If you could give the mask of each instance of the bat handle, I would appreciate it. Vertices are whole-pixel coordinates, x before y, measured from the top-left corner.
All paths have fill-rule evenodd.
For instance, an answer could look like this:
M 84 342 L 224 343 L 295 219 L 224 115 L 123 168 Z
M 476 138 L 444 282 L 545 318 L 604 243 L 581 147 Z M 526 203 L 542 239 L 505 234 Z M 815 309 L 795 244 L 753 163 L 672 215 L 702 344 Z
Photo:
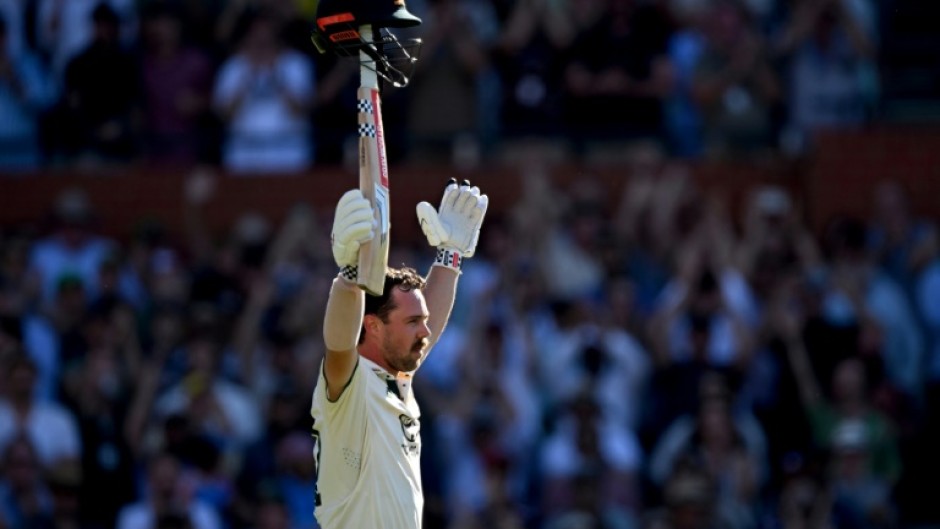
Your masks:
M 360 70 L 360 82 L 361 86 L 371 88 L 378 88 L 377 68 L 379 67 L 374 58 L 364 51 L 359 50 Z M 371 24 L 366 24 L 359 27 L 360 37 L 366 46 L 372 46 L 374 39 L 373 28 Z

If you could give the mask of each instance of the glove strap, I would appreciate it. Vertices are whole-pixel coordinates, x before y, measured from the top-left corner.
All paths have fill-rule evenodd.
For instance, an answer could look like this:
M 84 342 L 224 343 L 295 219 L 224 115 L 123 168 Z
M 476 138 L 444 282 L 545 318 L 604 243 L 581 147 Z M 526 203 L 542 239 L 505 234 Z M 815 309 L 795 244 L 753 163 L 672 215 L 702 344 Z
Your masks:
M 351 282 L 356 282 L 358 277 L 358 266 L 352 265 L 348 265 L 341 267 L 339 272 L 342 277 L 347 280 Z
M 436 266 L 441 266 L 455 270 L 460 273 L 464 258 L 459 251 L 453 249 L 443 248 L 438 248 L 436 258 L 434 264 Z

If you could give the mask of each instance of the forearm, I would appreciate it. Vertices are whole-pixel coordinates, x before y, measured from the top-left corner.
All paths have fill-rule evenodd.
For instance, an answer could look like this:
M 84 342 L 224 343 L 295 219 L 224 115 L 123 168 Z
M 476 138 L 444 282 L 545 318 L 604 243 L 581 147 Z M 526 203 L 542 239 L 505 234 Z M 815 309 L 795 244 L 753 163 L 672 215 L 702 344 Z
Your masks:
M 250 385 L 255 363 L 254 357 L 258 342 L 259 333 L 267 303 L 261 300 L 254 290 L 250 295 L 247 303 L 238 320 L 233 339 L 234 347 L 239 359 L 240 376 L 244 383 Z
M 429 313 L 429 320 L 428 324 L 431 332 L 429 349 L 435 344 L 442 334 L 449 319 L 454 303 L 459 275 L 459 271 L 443 266 L 432 266 L 427 277 L 427 284 L 424 291 Z
M 327 395 L 330 400 L 338 399 L 353 373 L 358 357 L 357 345 L 364 317 L 365 294 L 357 285 L 337 276 L 333 281 L 326 309 L 323 332 L 326 350 L 323 366 L 323 372 L 327 385 Z
M 806 350 L 801 338 L 794 336 L 786 340 L 787 355 L 790 362 L 790 365 L 797 384 L 798 393 L 803 404 L 806 409 L 812 408 L 821 398 L 821 392 L 809 361 Z
M 437 248 L 437 257 L 428 274 L 424 294 L 429 314 L 428 325 L 430 331 L 428 351 L 441 336 L 449 319 L 454 303 L 457 283 L 463 261 L 474 255 L 480 232 L 480 228 L 488 205 L 488 197 L 481 194 L 479 188 L 471 186 L 467 180 L 459 186 L 454 178 L 446 186 L 439 211 L 426 202 L 419 203 L 416 208 L 419 223 L 431 246 Z
M 324 320 L 324 340 L 328 353 L 342 353 L 355 351 L 362 325 L 364 314 L 364 292 L 354 284 L 340 277 L 336 277 L 333 281 L 326 309 Z

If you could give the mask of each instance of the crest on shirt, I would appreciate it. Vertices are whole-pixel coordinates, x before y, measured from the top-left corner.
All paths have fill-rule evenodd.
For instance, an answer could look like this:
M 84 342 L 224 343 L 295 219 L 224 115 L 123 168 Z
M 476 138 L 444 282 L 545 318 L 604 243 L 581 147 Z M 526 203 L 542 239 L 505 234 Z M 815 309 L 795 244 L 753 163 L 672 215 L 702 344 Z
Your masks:
M 420 434 L 420 422 L 405 414 L 400 414 L 399 417 L 404 437 L 404 441 L 401 446 L 405 450 L 406 454 L 419 455 L 420 451 L 419 432 Z

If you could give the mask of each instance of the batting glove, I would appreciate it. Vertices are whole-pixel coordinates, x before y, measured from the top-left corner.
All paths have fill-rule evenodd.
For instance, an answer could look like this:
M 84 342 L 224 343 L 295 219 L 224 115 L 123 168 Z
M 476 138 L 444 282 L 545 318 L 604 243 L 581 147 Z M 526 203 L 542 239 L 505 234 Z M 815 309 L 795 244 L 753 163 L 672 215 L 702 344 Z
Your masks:
M 451 179 L 445 190 L 440 206 L 437 210 L 427 202 L 418 203 L 416 210 L 419 222 L 430 245 L 438 248 L 438 264 L 444 264 L 459 269 L 460 260 L 473 256 L 478 242 L 480 230 L 488 205 L 488 197 L 481 194 L 479 188 L 465 180 L 462 185 L 458 185 L 455 179 Z
M 361 244 L 370 240 L 374 237 L 375 222 L 372 206 L 359 189 L 352 189 L 344 194 L 339 201 L 336 208 L 331 238 L 332 251 L 335 260 L 345 278 L 352 281 L 356 279 L 359 251 Z

